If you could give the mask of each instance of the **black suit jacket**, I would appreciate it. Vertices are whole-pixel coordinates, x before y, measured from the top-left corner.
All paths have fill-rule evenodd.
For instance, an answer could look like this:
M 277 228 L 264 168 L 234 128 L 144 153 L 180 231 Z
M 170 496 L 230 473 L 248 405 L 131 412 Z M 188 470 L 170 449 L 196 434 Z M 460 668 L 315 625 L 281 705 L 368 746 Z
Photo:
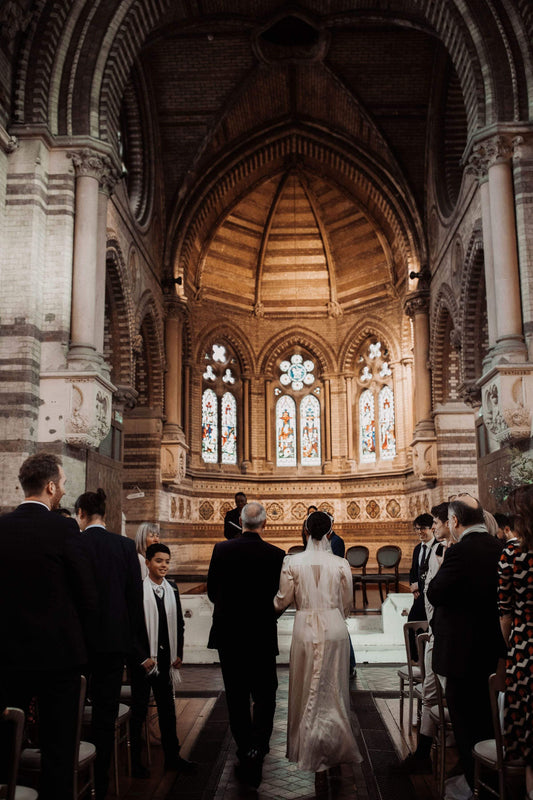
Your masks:
M 128 538 L 113 533 L 100 526 L 93 526 L 81 534 L 91 554 L 98 593 L 98 634 L 94 649 L 95 653 L 120 653 L 139 656 L 144 626 L 144 621 L 141 574 L 139 561 L 134 542 Z
M 433 669 L 438 674 L 457 677 L 474 673 L 482 679 L 496 669 L 498 658 L 505 656 L 506 650 L 500 628 L 497 604 L 498 563 L 502 550 L 497 540 L 486 531 L 472 531 L 464 536 L 460 542 L 447 549 L 440 569 L 427 587 L 427 597 L 435 609 L 432 621 L 432 629 L 434 634 Z
M 177 656 L 183 660 L 184 638 L 184 630 L 185 626 L 178 587 L 173 583 L 169 582 L 174 594 L 176 604 L 177 614 L 176 624 L 177 626 Z M 143 624 L 143 634 L 141 638 L 141 651 L 139 659 L 139 664 L 150 657 L 150 648 L 146 626 Z M 143 598 L 143 609 L 144 607 L 144 596 Z
M 226 513 L 224 520 L 224 535 L 226 539 L 232 539 L 241 535 L 241 528 L 240 519 L 241 509 L 235 507 Z
M 16 509 L 0 518 L 0 662 L 2 670 L 45 670 L 64 669 L 84 664 L 87 660 L 87 647 L 94 639 L 96 627 L 97 595 L 90 558 L 76 522 L 49 511 L 44 505 L 37 503 L 24 503 Z
M 277 615 L 274 608 L 273 599 L 279 587 L 279 581 L 282 564 L 285 553 L 281 549 L 262 540 L 258 533 L 248 531 L 238 538 L 216 544 L 213 551 L 208 574 L 207 589 L 209 598 L 214 604 L 213 623 L 207 647 L 216 648 L 252 649 L 257 652 L 278 653 L 277 642 Z

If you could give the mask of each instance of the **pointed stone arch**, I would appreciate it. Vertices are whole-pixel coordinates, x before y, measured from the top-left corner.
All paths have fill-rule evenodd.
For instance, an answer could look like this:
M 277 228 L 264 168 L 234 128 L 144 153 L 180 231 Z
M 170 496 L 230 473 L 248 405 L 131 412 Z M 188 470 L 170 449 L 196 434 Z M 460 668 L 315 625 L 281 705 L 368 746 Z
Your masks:
M 483 366 L 483 360 L 488 350 L 488 328 L 484 263 L 484 255 L 481 220 L 478 220 L 473 229 L 466 252 L 462 278 L 460 304 L 461 334 L 461 341 L 469 345 L 462 348 L 462 371 L 463 381 L 466 387 L 474 387 L 477 381 L 481 377 Z
M 312 332 L 302 327 L 294 327 L 278 334 L 266 343 L 258 357 L 260 375 L 272 375 L 276 361 L 281 357 L 283 353 L 292 347 L 299 346 L 304 348 L 314 355 L 318 362 L 320 374 L 328 374 L 334 372 L 336 368 L 336 360 L 332 350 L 325 341 Z
M 240 361 L 241 373 L 245 376 L 253 374 L 256 368 L 254 356 L 251 349 L 248 344 L 246 335 L 237 325 L 226 323 L 211 325 L 200 335 L 198 343 L 194 351 L 193 358 L 198 364 L 201 361 L 202 353 L 215 339 L 225 340 L 230 344 Z
M 135 326 L 132 300 L 126 264 L 118 238 L 111 231 L 108 235 L 106 255 L 106 309 L 104 343 L 104 356 L 111 365 L 111 380 L 115 385 L 124 386 L 133 385 L 134 375 L 134 367 L 132 345 Z
M 339 363 L 341 372 L 351 372 L 355 369 L 354 359 L 364 341 L 370 336 L 376 336 L 380 339 L 385 342 L 391 355 L 391 361 L 396 362 L 401 358 L 402 354 L 401 344 L 397 337 L 391 334 L 391 327 L 383 324 L 383 320 L 377 316 L 373 315 L 365 315 L 365 319 L 356 323 L 345 336 L 339 358 Z
M 443 284 L 440 288 L 436 301 L 433 317 L 434 321 L 430 344 L 430 359 L 432 367 L 432 394 L 433 406 L 444 403 L 450 400 L 457 400 L 459 396 L 458 391 L 461 380 L 460 367 L 460 357 L 458 351 L 460 333 L 455 327 L 455 321 L 459 318 L 457 302 L 453 291 L 448 284 Z

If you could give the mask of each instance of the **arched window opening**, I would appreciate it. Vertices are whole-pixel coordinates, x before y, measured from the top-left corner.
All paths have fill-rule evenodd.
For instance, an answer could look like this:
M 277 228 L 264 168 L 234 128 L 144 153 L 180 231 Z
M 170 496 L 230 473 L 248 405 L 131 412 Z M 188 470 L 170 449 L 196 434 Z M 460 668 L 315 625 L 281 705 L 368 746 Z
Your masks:
M 359 453 L 360 462 L 368 464 L 383 460 L 392 460 L 396 455 L 395 412 L 395 403 L 392 385 L 392 370 L 390 365 L 388 349 L 377 337 L 371 336 L 364 341 L 356 361 L 356 380 L 360 390 L 358 401 Z
M 300 352 L 294 352 L 279 362 L 279 385 L 273 391 L 278 398 L 275 409 L 276 419 L 276 464 L 280 467 L 306 467 L 321 466 L 322 461 L 321 428 L 321 406 L 319 398 L 321 390 L 316 374 L 315 363 L 313 359 Z
M 223 464 L 236 465 L 238 461 L 238 446 L 239 442 L 238 425 L 238 412 L 241 396 L 241 384 L 239 363 L 231 348 L 227 344 L 217 341 L 206 350 L 202 367 L 202 390 L 201 431 L 201 453 L 203 461 L 207 464 Z

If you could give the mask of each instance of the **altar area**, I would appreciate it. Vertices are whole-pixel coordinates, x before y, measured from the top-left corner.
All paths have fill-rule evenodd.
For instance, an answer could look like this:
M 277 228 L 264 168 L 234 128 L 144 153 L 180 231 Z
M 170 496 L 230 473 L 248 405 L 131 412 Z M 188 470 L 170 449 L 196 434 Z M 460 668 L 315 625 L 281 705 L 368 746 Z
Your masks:
M 403 625 L 407 620 L 407 615 L 412 604 L 412 596 L 410 592 L 390 593 L 381 605 L 374 610 L 360 611 L 351 614 L 347 621 L 348 628 L 358 663 L 403 663 L 405 659 L 405 648 L 403 634 Z M 187 593 L 185 586 L 180 584 L 180 595 L 185 624 L 184 664 L 209 664 L 218 662 L 218 652 L 207 648 L 213 607 L 206 594 Z M 278 620 L 278 639 L 279 649 L 278 664 L 288 664 L 295 613 L 294 609 L 287 609 Z M 369 592 L 370 607 L 373 609 L 380 595 L 376 592 Z M 235 625 L 239 624 L 238 611 L 235 616 Z M 247 636 L 247 630 L 242 630 L 243 637 Z

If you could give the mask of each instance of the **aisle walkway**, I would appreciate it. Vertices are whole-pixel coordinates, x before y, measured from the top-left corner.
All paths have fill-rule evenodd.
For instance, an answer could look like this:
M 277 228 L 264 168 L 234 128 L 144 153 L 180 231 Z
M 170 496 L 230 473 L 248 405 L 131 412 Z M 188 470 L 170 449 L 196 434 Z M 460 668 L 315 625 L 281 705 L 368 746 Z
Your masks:
M 270 752 L 265 761 L 263 782 L 257 792 L 243 789 L 234 778 L 233 769 L 235 761 L 233 740 L 229 731 L 222 679 L 219 666 L 190 666 L 183 668 L 178 705 L 179 712 L 178 729 L 184 755 L 198 761 L 199 769 L 195 776 L 181 776 L 162 772 L 162 761 L 158 746 L 152 748 L 152 778 L 148 781 L 123 779 L 121 796 L 126 800 L 245 800 L 311 800 L 314 796 L 314 774 L 299 771 L 285 759 L 285 734 L 288 686 L 288 667 L 278 668 L 279 685 L 275 723 Z M 362 800 L 433 800 L 431 777 L 420 776 L 410 779 L 393 770 L 400 758 L 407 754 L 415 739 L 407 730 L 401 731 L 398 726 L 399 712 L 397 665 L 360 665 L 357 677 L 351 684 L 356 733 L 365 761 L 353 771 L 345 765 L 340 778 L 330 782 L 329 797 L 343 800 L 356 797 Z

